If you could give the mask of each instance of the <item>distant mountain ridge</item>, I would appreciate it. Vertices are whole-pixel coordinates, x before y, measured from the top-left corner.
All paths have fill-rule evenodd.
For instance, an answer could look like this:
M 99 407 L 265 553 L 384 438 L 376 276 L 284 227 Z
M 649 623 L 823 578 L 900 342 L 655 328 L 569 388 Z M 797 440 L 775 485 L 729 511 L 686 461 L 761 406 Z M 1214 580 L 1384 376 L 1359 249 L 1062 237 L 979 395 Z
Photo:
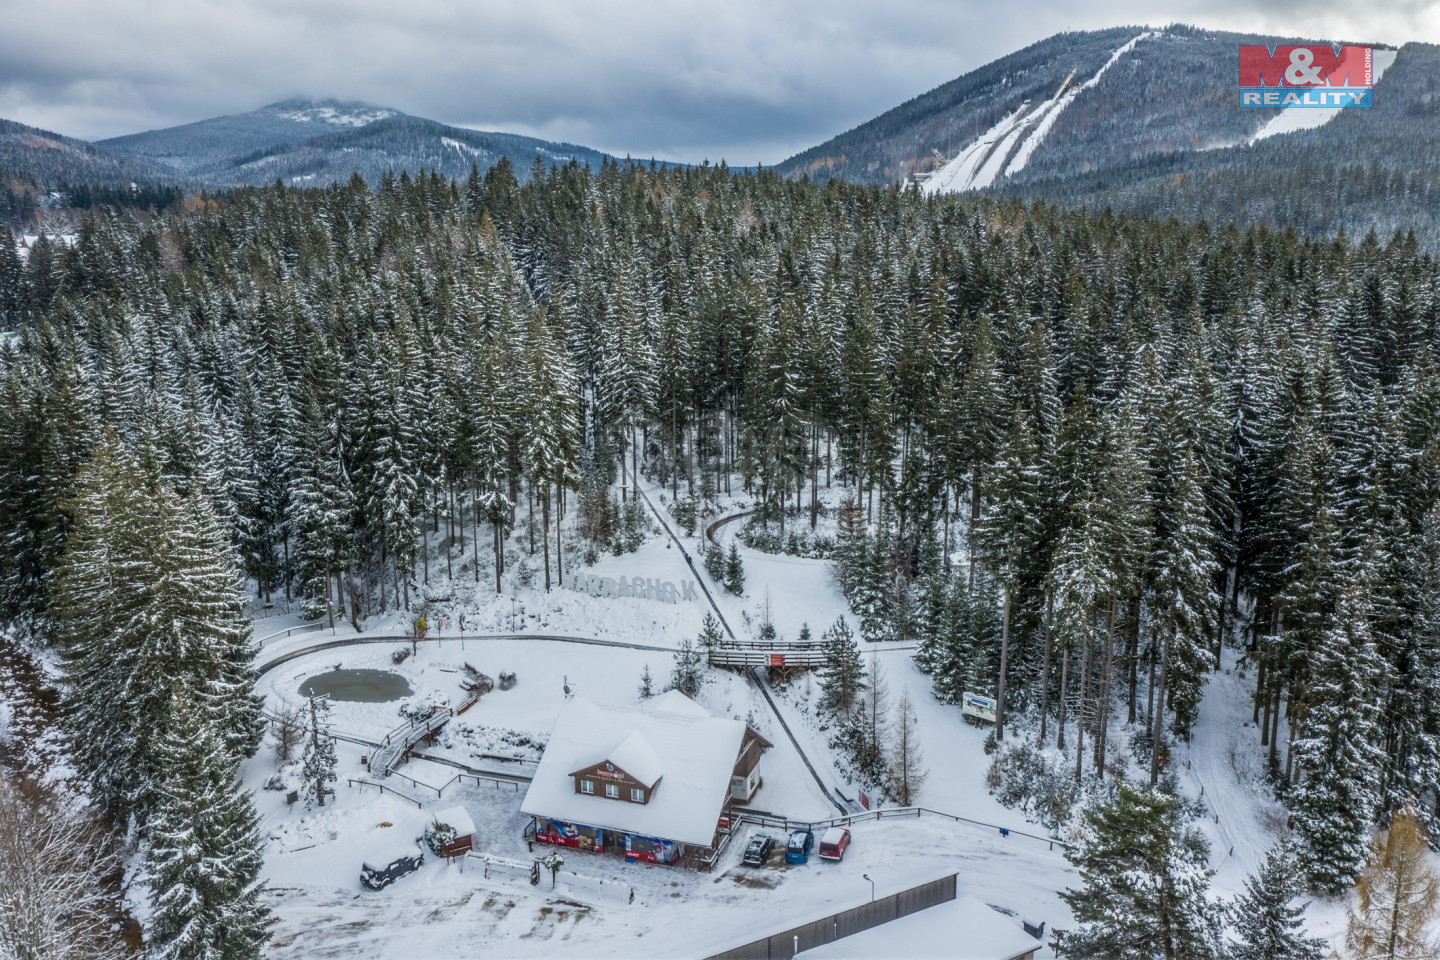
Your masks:
M 1194 221 L 1262 223 L 1325 236 L 1343 227 L 1352 235 L 1414 229 L 1425 245 L 1440 249 L 1440 46 L 1409 42 L 1397 50 L 1377 46 L 1374 107 L 1336 111 L 1239 108 L 1236 52 L 1240 44 L 1285 44 L 1323 41 L 1211 31 L 1172 25 L 1058 34 L 987 64 L 777 165 L 782 174 L 883 184 L 920 181 L 927 193 L 987 190 L 1075 206 L 1110 207 Z
M 933 172 L 991 133 L 1002 139 L 992 146 L 1017 147 L 1020 137 L 1005 143 L 1005 119 L 1039 113 L 1050 100 L 1065 100 L 1023 164 L 1012 172 L 1006 162 L 997 179 L 1028 180 L 1082 173 L 1152 155 L 1207 150 L 1247 144 L 1280 110 L 1239 108 L 1237 93 L 1237 52 L 1239 45 L 1320 42 L 1281 37 L 1221 32 L 1174 25 L 1162 28 L 1130 26 L 1088 32 L 1058 34 L 986 64 L 777 165 L 781 173 L 875 183 L 897 183 Z
M 586 147 L 505 133 L 473 131 L 406 114 L 395 109 L 354 101 L 293 99 L 271 104 L 254 111 L 98 141 L 99 148 L 169 168 L 175 175 L 214 186 L 260 185 L 278 180 L 293 185 L 313 185 L 345 180 L 356 171 L 372 183 L 386 172 L 436 170 L 444 177 L 463 178 L 474 164 L 483 172 L 505 155 L 523 180 L 537 155 L 547 164 L 575 161 L 598 166 L 608 155 Z
M 170 179 L 170 172 L 144 158 L 121 155 L 90 143 L 13 121 L 0 119 L 0 171 L 24 172 L 46 185 L 84 183 L 110 187 L 128 186 L 132 182 L 155 182 Z

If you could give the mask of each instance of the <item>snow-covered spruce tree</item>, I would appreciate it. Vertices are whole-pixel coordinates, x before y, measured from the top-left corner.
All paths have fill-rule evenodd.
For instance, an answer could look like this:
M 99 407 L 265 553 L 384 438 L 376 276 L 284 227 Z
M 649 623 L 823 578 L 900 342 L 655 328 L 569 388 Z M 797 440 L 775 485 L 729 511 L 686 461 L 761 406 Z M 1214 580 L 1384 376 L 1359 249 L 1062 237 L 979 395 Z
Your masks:
M 1233 929 L 1233 938 L 1227 946 L 1229 960 L 1324 960 L 1327 945 L 1325 939 L 1306 936 L 1303 930 L 1305 904 L 1295 903 L 1303 888 L 1303 872 L 1299 865 L 1294 846 L 1288 838 L 1272 846 L 1255 875 L 1247 878 L 1245 891 L 1229 905 L 1228 913 Z
M 858 696 L 866 687 L 864 665 L 856 639 L 842 615 L 823 634 L 825 661 L 818 674 L 821 689 L 820 706 L 824 709 L 847 714 L 852 708 Z
M 241 790 L 236 777 L 237 766 L 191 696 L 177 691 L 168 728 L 160 735 L 162 770 L 144 858 L 144 872 L 153 910 L 146 928 L 147 956 L 160 960 L 248 960 L 262 955 L 266 909 L 259 903 L 262 844 L 250 795 Z
M 324 807 L 326 796 L 334 796 L 334 790 L 329 785 L 337 781 L 336 766 L 335 739 L 329 728 L 330 703 L 328 695 L 312 695 L 308 698 L 306 730 L 302 758 L 302 781 L 301 794 L 308 808 L 315 806 Z
M 1440 697 L 1436 697 L 1432 681 L 1440 675 L 1440 504 L 1427 513 L 1419 536 L 1411 539 L 1408 547 L 1397 545 L 1404 555 L 1393 557 L 1391 569 L 1398 568 L 1398 574 L 1392 577 L 1389 570 L 1381 570 L 1381 586 L 1388 585 L 1398 599 L 1390 605 L 1398 608 L 1390 622 L 1377 624 L 1378 644 L 1388 662 L 1381 720 L 1387 755 L 1381 817 L 1403 807 L 1411 797 L 1424 796 L 1440 779 Z M 1421 804 L 1412 808 L 1420 819 L 1432 844 L 1440 840 L 1440 828 L 1433 805 Z
M 695 698 L 708 679 L 705 653 L 688 637 L 683 639 L 676 651 L 670 682 L 670 687 L 691 698 Z
M 868 679 L 857 697 L 857 706 L 841 730 L 850 765 L 859 780 L 872 786 L 883 787 L 886 783 L 890 753 L 890 741 L 887 717 L 889 710 L 889 689 L 877 659 L 872 657 Z
M 1085 835 L 1079 846 L 1066 853 L 1080 874 L 1081 886 L 1061 893 L 1079 926 L 1064 937 L 1065 955 L 1096 960 L 1215 960 L 1219 955 L 1219 912 L 1206 896 L 1211 875 L 1208 865 L 1208 843 L 1187 822 L 1188 816 L 1180 799 L 1163 792 L 1134 786 L 1117 780 L 1113 797 L 1097 799 L 1084 813 Z
M 742 560 L 736 544 L 733 540 L 726 555 L 724 570 L 724 587 L 727 592 L 738 596 L 743 595 L 745 579 Z
M 698 644 L 701 650 L 708 654 L 715 650 L 724 639 L 720 623 L 712 613 L 707 611 L 702 621 L 702 627 L 698 639 Z
M 993 505 L 971 532 L 974 539 L 976 560 L 989 570 L 1003 595 L 1001 638 L 998 661 L 996 740 L 1004 739 L 1012 616 L 1026 565 L 1035 561 L 1035 553 L 1041 539 L 1041 506 L 1040 448 L 1031 426 L 1031 413 L 1018 405 L 1012 414 L 1009 432 L 998 453 L 998 462 L 991 472 L 990 490 Z
M 883 519 L 874 536 L 867 536 L 851 601 L 851 607 L 858 621 L 860 636 L 871 643 L 895 639 L 896 622 L 895 579 L 891 558 L 893 544 L 889 525 Z M 883 518 L 888 519 L 889 513 L 885 509 Z
M 473 524 L 477 527 L 482 518 L 490 525 L 492 564 L 496 594 L 501 591 L 501 577 L 504 569 L 503 532 L 510 522 L 514 504 L 509 481 L 512 439 L 516 418 L 516 406 L 511 391 L 510 365 L 499 332 L 474 329 L 467 336 L 472 360 L 467 380 L 468 390 L 462 402 L 460 468 L 469 475 L 474 497 Z M 601 478 L 597 475 L 592 500 L 582 502 L 581 522 L 593 520 L 585 535 L 608 545 L 617 523 Z M 480 575 L 478 530 L 472 530 L 476 538 L 475 578 L 478 583 Z M 583 509 L 587 502 L 592 508 L 588 512 Z
M 600 326 L 600 359 L 595 374 L 598 411 L 601 420 L 620 442 L 619 453 L 622 496 L 628 491 L 630 500 L 638 500 L 639 428 L 645 421 L 645 412 L 652 407 L 657 388 L 654 351 L 650 334 L 653 328 L 653 305 L 645 288 L 647 277 L 635 268 L 633 250 L 619 250 L 613 259 L 613 272 L 607 280 L 608 294 L 604 301 L 605 313 Z M 625 462 L 629 452 L 629 471 Z
M 1354 882 L 1366 856 L 1367 838 L 1378 799 L 1378 778 L 1384 755 L 1378 745 L 1376 711 L 1377 691 L 1382 669 L 1369 632 L 1368 611 L 1357 584 L 1346 591 L 1309 662 L 1308 704 L 1294 749 L 1302 779 L 1292 794 L 1292 818 L 1297 834 L 1305 844 L 1310 886 L 1319 893 L 1340 893 Z
M 837 534 L 833 557 L 835 576 L 842 592 L 848 599 L 854 587 L 866 540 L 862 509 L 856 500 L 847 500 L 837 510 Z
M 1430 854 L 1421 825 L 1411 808 L 1405 807 L 1393 817 L 1389 829 L 1374 838 L 1370 857 L 1357 881 L 1347 926 L 1346 943 L 1355 960 L 1432 960 L 1440 956 L 1440 943 L 1428 934 L 1440 900 L 1440 884 L 1429 864 Z
M 68 350 L 45 356 L 28 350 L 15 358 L 0 381 L 0 530 L 4 531 L 5 564 L 0 564 L 0 619 L 25 632 L 42 626 L 53 586 L 49 576 L 64 548 L 71 518 L 64 506 L 77 474 L 100 439 L 105 417 L 92 379 L 85 374 L 78 353 Z M 35 342 L 49 342 L 59 333 L 42 314 L 28 332 Z M 50 243 L 35 245 L 44 254 Z M 17 322 L 10 329 L 26 329 Z
M 638 691 L 638 695 L 641 700 L 647 700 L 651 698 L 655 695 L 654 684 L 654 679 L 648 663 L 643 668 Z
M 1195 720 L 1205 673 L 1215 660 L 1209 648 L 1216 597 L 1213 590 L 1214 567 L 1209 526 L 1198 465 L 1187 449 L 1165 456 L 1166 465 L 1158 487 L 1154 545 L 1145 597 L 1153 631 L 1162 645 L 1161 660 L 1163 675 L 1158 682 L 1165 701 L 1157 705 L 1152 727 L 1152 743 L 1163 743 L 1161 718 L 1167 706 L 1175 713 L 1175 726 L 1183 733 Z
M 541 501 L 546 591 L 551 588 L 550 523 L 552 508 L 552 488 L 557 498 L 564 490 L 577 488 L 579 483 L 579 447 L 574 375 L 568 358 L 559 347 L 551 330 L 544 308 L 534 311 L 526 338 L 523 401 L 524 458 L 532 487 L 536 488 Z M 559 509 L 555 513 L 555 565 L 558 579 L 563 580 Z
M 887 784 L 887 791 L 894 801 L 902 806 L 912 806 L 928 775 L 924 765 L 918 730 L 918 720 L 907 688 L 904 688 L 897 704 L 889 732 L 890 756 Z
M 914 659 L 917 667 L 923 673 L 933 676 L 947 657 L 947 642 L 950 630 L 949 611 L 950 587 L 949 578 L 942 572 L 936 572 L 926 577 L 921 590 L 917 626 L 918 643 Z
M 302 611 L 312 618 L 327 616 L 332 627 L 338 600 L 331 599 L 331 580 L 351 565 L 357 501 L 344 461 L 344 443 L 337 414 L 328 413 L 317 400 L 310 399 L 302 408 L 299 453 L 290 498 L 293 505 L 289 525 L 294 531 L 296 556 L 306 603 Z M 383 611 L 387 592 L 382 578 L 380 594 Z
M 727 560 L 725 552 L 717 545 L 710 544 L 705 547 L 704 560 L 704 566 L 707 573 L 715 584 L 720 586 L 724 585 Z
M 68 721 L 74 736 L 77 764 L 103 808 L 117 821 L 132 819 L 143 828 L 160 775 L 156 738 L 148 733 L 168 727 L 173 687 L 197 698 L 228 759 L 236 762 L 254 754 L 264 733 L 259 701 L 253 693 L 252 646 L 249 623 L 242 616 L 236 560 L 205 498 L 195 495 L 183 501 L 114 442 L 103 445 L 81 475 L 71 508 L 75 524 L 56 576 L 56 624 L 68 681 Z

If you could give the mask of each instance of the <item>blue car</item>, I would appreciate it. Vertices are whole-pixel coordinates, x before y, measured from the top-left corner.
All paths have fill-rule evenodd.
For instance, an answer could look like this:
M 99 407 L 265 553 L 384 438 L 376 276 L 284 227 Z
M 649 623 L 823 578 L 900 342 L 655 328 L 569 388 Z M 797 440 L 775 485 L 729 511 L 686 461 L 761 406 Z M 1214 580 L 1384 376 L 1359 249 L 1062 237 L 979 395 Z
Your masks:
M 801 864 L 806 863 L 814 843 L 814 835 L 812 831 L 807 829 L 798 829 L 791 832 L 788 839 L 785 856 L 785 862 Z

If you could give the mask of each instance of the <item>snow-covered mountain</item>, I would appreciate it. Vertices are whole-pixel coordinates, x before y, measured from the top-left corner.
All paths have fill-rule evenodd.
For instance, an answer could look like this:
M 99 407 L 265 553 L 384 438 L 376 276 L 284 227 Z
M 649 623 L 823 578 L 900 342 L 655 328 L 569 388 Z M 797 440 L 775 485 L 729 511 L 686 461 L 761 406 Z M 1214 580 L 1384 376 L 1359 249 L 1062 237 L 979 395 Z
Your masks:
M 100 141 L 97 146 L 115 153 L 144 159 L 173 171 L 178 176 L 217 186 L 271 183 L 278 179 L 291 184 L 320 184 L 345 179 L 357 171 L 372 182 L 386 171 L 438 170 L 443 176 L 464 178 L 473 163 L 483 171 L 506 155 L 523 178 L 537 155 L 547 163 L 579 162 L 598 164 L 605 155 L 592 149 L 511 134 L 468 130 L 409 115 L 391 108 L 350 101 L 297 99 L 271 104 L 254 111 Z
M 1423 246 L 1440 247 L 1440 128 L 1440 45 L 1417 43 L 1375 50 L 1374 106 L 1366 109 L 1241 109 L 1237 101 L 1237 46 L 1243 43 L 1283 44 L 1315 41 L 1208 31 L 1168 25 L 1061 34 L 1010 54 L 895 108 L 778 166 L 781 173 L 873 183 L 917 182 L 929 193 L 986 190 L 1075 206 L 1108 207 L 1191 221 L 1262 223 L 1326 237 L 1342 227 L 1353 236 L 1413 229 Z
M 960 191 L 1090 173 L 1152 157 L 1247 147 L 1261 138 L 1333 120 L 1336 110 L 1241 109 L 1237 101 L 1236 51 L 1239 44 L 1317 41 L 1172 27 L 1121 27 L 1101 31 L 1057 34 L 964 75 L 780 164 L 781 172 L 880 184 L 927 179 L 926 189 L 937 192 Z M 1398 58 L 1395 50 L 1376 50 L 1377 78 Z M 1376 101 L 1383 104 L 1389 90 L 1377 79 Z

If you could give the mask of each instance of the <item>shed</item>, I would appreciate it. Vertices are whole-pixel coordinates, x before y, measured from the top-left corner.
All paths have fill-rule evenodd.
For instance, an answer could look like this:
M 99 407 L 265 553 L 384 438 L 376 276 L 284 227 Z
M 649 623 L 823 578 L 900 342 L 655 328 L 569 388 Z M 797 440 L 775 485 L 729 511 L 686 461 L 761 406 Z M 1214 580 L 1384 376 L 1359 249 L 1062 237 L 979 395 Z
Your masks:
M 463 807 L 456 805 L 435 812 L 433 818 L 434 825 L 446 825 L 453 829 L 456 835 L 442 850 L 442 855 L 446 857 L 459 856 L 473 850 L 475 828 L 473 820 Z

